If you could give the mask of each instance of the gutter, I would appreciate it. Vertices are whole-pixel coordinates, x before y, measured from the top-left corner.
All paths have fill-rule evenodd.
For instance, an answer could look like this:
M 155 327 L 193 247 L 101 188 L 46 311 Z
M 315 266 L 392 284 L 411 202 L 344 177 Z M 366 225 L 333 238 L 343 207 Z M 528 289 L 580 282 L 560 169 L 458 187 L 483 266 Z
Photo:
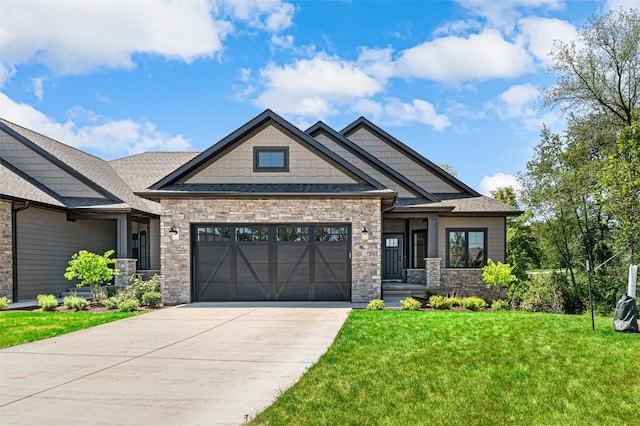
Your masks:
M 18 268 L 17 245 L 17 212 L 28 209 L 30 206 L 30 201 L 25 201 L 23 206 L 16 208 L 12 207 L 12 262 L 13 266 L 12 287 L 12 300 L 16 303 L 18 296 Z

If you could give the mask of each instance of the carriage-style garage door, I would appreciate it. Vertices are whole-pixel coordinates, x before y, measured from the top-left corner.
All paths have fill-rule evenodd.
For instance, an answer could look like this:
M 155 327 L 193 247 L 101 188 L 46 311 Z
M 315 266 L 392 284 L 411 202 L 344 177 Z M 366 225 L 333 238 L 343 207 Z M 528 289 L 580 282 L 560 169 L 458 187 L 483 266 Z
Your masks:
M 292 301 L 298 300 L 335 301 L 350 301 L 351 294 L 350 241 L 351 227 L 346 224 L 282 225 L 228 224 L 201 224 L 192 226 L 193 244 L 193 301 L 258 301 L 269 300 Z

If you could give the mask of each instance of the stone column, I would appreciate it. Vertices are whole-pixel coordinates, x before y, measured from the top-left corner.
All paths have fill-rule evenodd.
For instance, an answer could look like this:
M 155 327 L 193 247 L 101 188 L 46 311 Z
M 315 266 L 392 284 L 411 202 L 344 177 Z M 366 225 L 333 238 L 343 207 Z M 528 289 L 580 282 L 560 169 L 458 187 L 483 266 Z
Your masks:
M 12 240 L 13 236 L 12 223 L 12 203 L 8 202 L 0 201 L 0 297 L 12 298 L 13 286 L 13 265 Z
M 441 273 L 440 266 L 441 258 L 425 258 L 426 289 L 441 289 Z
M 129 278 L 136 273 L 136 267 L 137 259 L 115 259 L 115 268 L 119 270 L 120 274 L 115 277 L 114 281 L 115 287 L 126 287 L 129 283 Z

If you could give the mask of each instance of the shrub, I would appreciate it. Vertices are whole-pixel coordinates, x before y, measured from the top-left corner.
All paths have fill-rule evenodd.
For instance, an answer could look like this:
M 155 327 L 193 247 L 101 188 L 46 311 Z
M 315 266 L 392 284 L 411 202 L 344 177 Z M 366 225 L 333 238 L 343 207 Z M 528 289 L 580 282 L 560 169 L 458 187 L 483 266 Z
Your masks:
M 63 304 L 67 307 L 76 310 L 74 311 L 79 311 L 84 310 L 90 305 L 89 301 L 81 297 L 77 296 L 66 296 L 63 300 Z
M 433 289 L 427 289 L 429 288 L 425 289 L 425 295 L 424 295 L 427 300 L 432 296 L 440 294 L 439 293 L 438 291 Z
M 421 307 L 421 303 L 417 300 L 411 297 L 406 298 L 400 301 L 401 308 L 404 310 L 408 310 L 413 311 L 417 310 Z
M 108 299 L 108 294 L 106 289 L 101 287 L 92 287 L 92 300 L 97 303 L 99 304 L 103 304 L 104 300 Z
M 42 311 L 52 311 L 56 309 L 58 305 L 57 298 L 52 294 L 38 294 L 37 297 L 38 305 Z
M 0 300 L 0 311 L 6 310 L 8 309 L 8 305 L 12 302 L 12 300 L 6 297 L 1 297 Z
M 429 303 L 433 309 L 449 309 L 450 305 L 450 301 L 448 297 L 446 297 L 438 295 L 434 295 L 429 298 Z
M 488 259 L 487 264 L 482 269 L 482 277 L 488 288 L 495 289 L 498 293 L 501 288 L 507 288 L 517 281 L 517 277 L 512 272 L 512 267 L 508 264 L 504 264 L 501 262 L 494 263 L 491 259 Z
M 448 297 L 449 305 L 451 307 L 457 307 L 462 305 L 462 303 L 460 299 L 456 297 Z
M 118 309 L 122 312 L 132 312 L 136 311 L 139 307 L 140 305 L 138 300 L 136 299 L 123 299 L 118 305 Z
M 378 299 L 374 299 L 369 302 L 366 308 L 368 310 L 383 310 L 385 306 L 385 304 L 383 300 Z
M 108 285 L 104 287 L 107 293 L 107 297 L 112 297 L 116 295 L 117 291 L 117 287 L 113 285 Z
M 130 278 L 130 285 L 125 288 L 124 291 L 127 297 L 135 299 L 142 301 L 143 294 L 150 292 L 161 292 L 160 283 L 160 276 L 156 275 L 152 276 L 149 280 L 145 280 L 139 275 L 135 275 Z
M 81 281 L 76 287 L 90 286 L 95 289 L 101 284 L 106 284 L 110 283 L 114 276 L 119 275 L 119 270 L 109 267 L 114 264 L 116 260 L 109 258 L 113 255 L 114 251 L 110 250 L 101 255 L 96 254 L 85 250 L 82 250 L 73 254 L 71 259 L 68 263 L 64 277 L 70 280 L 77 279 Z
M 125 299 L 124 295 L 118 294 L 119 295 L 115 295 L 108 298 L 103 301 L 103 305 L 108 309 L 117 309 L 119 304 Z
M 537 274 L 530 277 L 527 287 L 520 305 L 520 309 L 531 312 L 563 313 L 563 303 L 561 290 L 557 282 L 552 275 L 544 274 Z
M 464 308 L 474 311 L 482 310 L 486 308 L 487 304 L 485 300 L 481 298 L 473 296 L 469 296 L 471 297 L 466 297 L 461 300 L 461 303 Z
M 148 292 L 143 294 L 142 299 L 142 303 L 147 306 L 151 308 L 153 308 L 157 307 L 160 303 L 162 299 L 162 293 L 160 292 Z
M 491 307 L 492 311 L 507 311 L 510 309 L 509 304 L 507 301 L 500 299 L 492 302 Z

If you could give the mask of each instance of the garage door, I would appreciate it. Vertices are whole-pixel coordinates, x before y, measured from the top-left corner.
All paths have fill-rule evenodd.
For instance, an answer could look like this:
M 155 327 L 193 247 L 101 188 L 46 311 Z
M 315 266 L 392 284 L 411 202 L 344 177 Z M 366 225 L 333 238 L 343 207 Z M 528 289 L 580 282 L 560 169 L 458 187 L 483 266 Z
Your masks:
M 193 226 L 193 301 L 265 301 L 269 300 L 288 301 L 350 301 L 351 295 L 350 243 L 351 227 L 347 224 L 256 225 L 252 224 L 201 224 Z

